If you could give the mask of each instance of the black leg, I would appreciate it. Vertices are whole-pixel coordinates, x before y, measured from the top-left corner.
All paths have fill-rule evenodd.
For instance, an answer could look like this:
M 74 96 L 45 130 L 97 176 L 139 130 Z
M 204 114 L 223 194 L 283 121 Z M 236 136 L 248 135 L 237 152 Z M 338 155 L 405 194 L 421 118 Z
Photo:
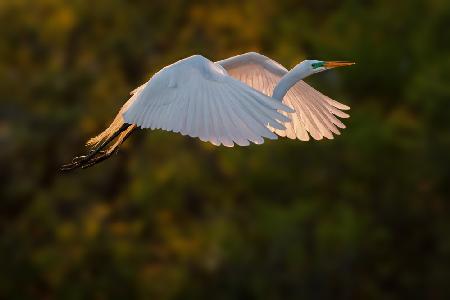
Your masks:
M 95 149 L 91 150 L 88 155 L 81 156 L 77 157 L 74 158 L 72 162 L 77 162 L 82 163 L 89 160 L 102 150 L 105 147 L 119 135 L 128 128 L 128 127 L 132 125 L 130 124 L 125 123 L 111 136 L 107 139 L 99 146 Z
M 114 154 L 117 153 L 119 147 L 131 134 L 136 128 L 135 126 L 133 129 L 126 133 L 126 134 L 121 141 L 115 144 L 112 148 L 97 156 L 93 158 L 81 166 L 82 169 L 88 168 L 93 166 L 107 159 Z
M 60 169 L 62 171 L 69 171 L 78 168 L 83 168 L 87 165 L 92 166 L 91 162 L 96 161 L 95 164 L 111 156 L 118 147 L 134 130 L 136 128 L 135 125 L 125 123 L 110 137 L 103 142 L 102 144 L 95 149 L 91 150 L 87 155 L 76 157 L 72 160 L 72 163 L 63 165 Z M 103 149 L 123 132 L 129 128 L 130 126 L 134 126 L 132 130 L 129 131 L 121 142 L 116 145 L 113 145 L 114 149 L 110 149 L 106 151 L 102 150 Z M 100 160 L 99 157 L 106 157 Z

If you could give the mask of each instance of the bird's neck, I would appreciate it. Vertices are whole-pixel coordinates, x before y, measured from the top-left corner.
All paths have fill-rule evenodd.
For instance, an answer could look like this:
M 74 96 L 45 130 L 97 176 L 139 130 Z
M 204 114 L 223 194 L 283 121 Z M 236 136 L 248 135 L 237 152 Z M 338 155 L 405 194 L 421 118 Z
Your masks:
M 293 68 L 287 73 L 282 77 L 274 89 L 272 96 L 272 98 L 282 101 L 283 98 L 292 86 L 293 86 L 299 81 L 313 74 L 310 70 L 306 65 L 304 61 Z

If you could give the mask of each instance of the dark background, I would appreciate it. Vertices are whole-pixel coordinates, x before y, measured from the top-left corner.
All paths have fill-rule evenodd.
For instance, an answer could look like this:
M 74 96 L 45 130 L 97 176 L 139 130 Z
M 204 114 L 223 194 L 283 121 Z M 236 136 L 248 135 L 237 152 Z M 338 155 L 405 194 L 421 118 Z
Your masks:
M 367 0 L 261 1 L 223 1 L 204 3 L 199 1 L 49 0 L 0 0 L 0 212 L 0 299 L 119 299 L 142 298 L 163 299 L 450 299 L 450 2 L 446 0 L 418 1 Z M 115 157 L 93 168 L 67 174 L 58 173 L 59 165 L 86 151 L 83 142 L 105 128 L 128 97 L 128 93 L 162 67 L 192 54 L 201 54 L 214 61 L 249 51 L 259 51 L 290 68 L 304 59 L 357 61 L 357 65 L 316 75 L 306 81 L 328 95 L 352 107 L 342 135 L 333 140 L 303 142 L 282 139 L 248 147 L 220 148 L 176 134 L 159 131 L 137 131 Z

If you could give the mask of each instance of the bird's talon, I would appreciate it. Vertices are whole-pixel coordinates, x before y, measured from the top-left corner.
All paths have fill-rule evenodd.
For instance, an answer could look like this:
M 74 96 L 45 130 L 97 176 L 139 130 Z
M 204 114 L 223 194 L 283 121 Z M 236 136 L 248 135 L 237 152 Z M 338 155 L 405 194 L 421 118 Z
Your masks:
M 97 151 L 96 149 L 92 149 L 89 151 L 89 155 L 91 155 L 96 152 L 97 153 L 104 153 L 107 151 L 103 150 Z
M 83 155 L 83 156 L 74 157 L 72 161 L 72 163 L 75 163 L 80 162 L 87 159 L 88 157 L 87 155 Z

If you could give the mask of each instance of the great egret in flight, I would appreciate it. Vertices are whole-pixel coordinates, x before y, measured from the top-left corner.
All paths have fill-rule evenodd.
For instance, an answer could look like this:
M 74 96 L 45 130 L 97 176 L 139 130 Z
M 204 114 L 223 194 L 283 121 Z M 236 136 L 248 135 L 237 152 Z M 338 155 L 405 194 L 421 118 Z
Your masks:
M 147 82 L 131 92 L 131 98 L 124 104 L 110 126 L 96 137 L 90 139 L 87 144 L 93 148 L 87 155 L 73 158 L 72 163 L 62 166 L 61 170 L 65 171 L 80 168 L 87 168 L 110 157 L 137 127 L 143 128 L 160 129 L 176 132 L 210 142 L 216 146 L 223 145 L 231 148 L 234 144 L 245 146 L 251 143 L 262 144 L 265 138 L 277 139 L 277 135 L 304 141 L 309 141 L 309 135 L 317 140 L 324 138 L 333 139 L 333 134 L 340 134 L 338 128 L 345 128 L 344 124 L 335 116 L 346 119 L 349 115 L 341 111 L 350 107 L 329 98 L 302 81 L 306 77 L 332 68 L 354 64 L 349 62 L 333 61 L 305 60 L 289 71 L 276 61 L 257 53 L 252 52 L 213 62 L 198 54 L 181 60 L 160 70 Z M 115 140 L 113 144 L 107 148 Z

